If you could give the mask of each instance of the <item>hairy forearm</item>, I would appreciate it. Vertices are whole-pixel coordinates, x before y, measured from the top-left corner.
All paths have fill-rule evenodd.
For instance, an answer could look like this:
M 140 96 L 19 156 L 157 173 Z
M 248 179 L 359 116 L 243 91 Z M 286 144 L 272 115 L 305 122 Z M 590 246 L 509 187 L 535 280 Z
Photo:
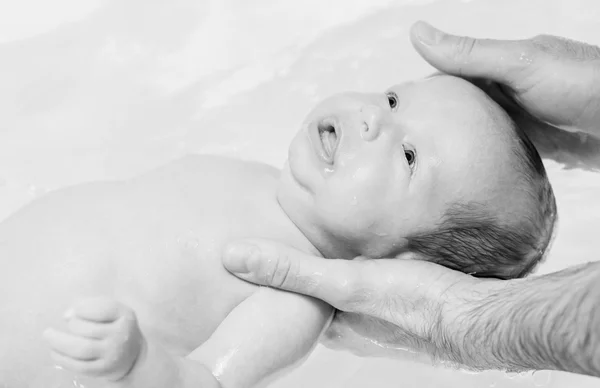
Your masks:
M 600 376 L 600 261 L 547 275 L 518 280 L 481 282 L 481 287 L 466 298 L 466 307 L 457 307 L 457 312 L 448 326 L 447 333 L 457 333 L 445 337 L 446 347 L 454 360 L 477 369 L 501 369 L 515 371 L 538 369 L 552 369 L 596 376 Z

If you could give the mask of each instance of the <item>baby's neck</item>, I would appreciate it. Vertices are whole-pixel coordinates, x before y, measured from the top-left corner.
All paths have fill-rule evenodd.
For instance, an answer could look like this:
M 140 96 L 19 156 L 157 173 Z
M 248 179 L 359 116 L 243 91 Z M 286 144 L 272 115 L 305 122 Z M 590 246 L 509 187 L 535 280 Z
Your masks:
M 312 254 L 321 257 L 351 259 L 359 255 L 356 251 L 351 249 L 352 245 L 351 242 L 344 242 L 333 236 L 328 234 L 316 223 L 304 218 L 302 214 L 295 214 L 294 210 L 296 207 L 294 203 L 282 203 L 278 196 L 278 188 L 280 176 L 279 175 L 272 181 L 267 190 L 269 193 L 269 206 L 274 206 L 261 215 L 269 214 L 273 216 L 268 221 L 271 228 L 275 230 L 278 236 L 277 240 L 281 242 L 292 246 L 306 253 Z
M 300 218 L 288 213 L 278 200 L 277 203 L 280 217 L 285 217 L 287 226 L 290 230 L 289 234 L 295 240 L 294 246 L 304 251 L 321 257 L 333 259 L 352 259 L 360 254 L 351 249 L 351 244 L 346 244 L 338 241 L 334 236 L 330 236 L 316 225 L 309 222 L 305 222 Z M 305 247 L 304 250 L 295 244 L 299 244 Z
M 279 204 L 275 198 L 273 198 L 273 211 L 264 212 L 262 216 L 266 216 L 270 219 L 266 220 L 271 226 L 275 236 L 275 241 L 279 242 L 297 249 L 305 253 L 321 257 L 323 256 L 319 248 L 290 218 Z M 262 236 L 253 236 L 257 238 Z

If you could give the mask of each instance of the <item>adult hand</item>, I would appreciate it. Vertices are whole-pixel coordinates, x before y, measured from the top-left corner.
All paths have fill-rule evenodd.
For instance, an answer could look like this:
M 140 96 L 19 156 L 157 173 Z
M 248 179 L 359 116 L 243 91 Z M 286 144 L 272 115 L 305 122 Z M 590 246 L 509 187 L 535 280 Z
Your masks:
M 460 299 L 461 303 L 475 292 L 482 292 L 490 283 L 429 262 L 413 260 L 407 255 L 392 259 L 370 260 L 336 260 L 314 257 L 279 243 L 259 240 L 250 240 L 243 243 L 232 244 L 224 250 L 223 264 L 230 272 L 247 281 L 307 295 L 323 300 L 339 310 L 369 316 L 385 324 L 376 325 L 380 332 L 371 331 L 369 335 L 379 339 L 384 338 L 388 345 L 423 351 L 436 356 L 457 361 L 461 357 L 446 347 L 448 339 L 455 336 L 460 337 L 461 328 L 456 326 L 456 318 L 460 311 L 455 300 Z
M 412 27 L 410 35 L 412 43 L 421 56 L 434 67 L 443 72 L 468 78 L 483 78 L 499 83 L 505 93 L 524 109 L 539 119 L 554 125 L 572 127 L 600 135 L 600 48 L 580 42 L 549 35 L 540 35 L 526 40 L 501 40 L 481 39 L 447 34 L 423 22 L 418 22 Z
M 357 320 L 368 337 L 373 335 L 377 342 L 393 347 L 408 347 L 439 359 L 452 361 L 476 370 L 495 369 L 515 371 L 549 369 L 600 376 L 600 315 L 598 311 L 598 296 L 600 292 L 600 261 L 547 275 L 515 280 L 481 280 L 429 262 L 410 260 L 407 256 L 378 260 L 335 260 L 318 258 L 274 242 L 252 240 L 229 245 L 223 253 L 223 264 L 232 274 L 251 282 L 312 296 L 324 300 L 341 311 L 378 320 Z

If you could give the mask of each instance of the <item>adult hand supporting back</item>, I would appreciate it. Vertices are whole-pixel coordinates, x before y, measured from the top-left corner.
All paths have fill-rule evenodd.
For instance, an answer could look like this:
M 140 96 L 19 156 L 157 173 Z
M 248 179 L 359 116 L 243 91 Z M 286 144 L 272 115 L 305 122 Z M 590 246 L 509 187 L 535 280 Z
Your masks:
M 481 39 L 447 34 L 423 22 L 418 22 L 411 28 L 410 37 L 414 47 L 426 61 L 439 70 L 446 73 L 467 78 L 482 78 L 499 83 L 505 93 L 524 109 L 539 119 L 554 125 L 573 127 L 600 136 L 600 48 L 588 44 L 550 35 L 540 35 L 524 40 L 501 40 Z

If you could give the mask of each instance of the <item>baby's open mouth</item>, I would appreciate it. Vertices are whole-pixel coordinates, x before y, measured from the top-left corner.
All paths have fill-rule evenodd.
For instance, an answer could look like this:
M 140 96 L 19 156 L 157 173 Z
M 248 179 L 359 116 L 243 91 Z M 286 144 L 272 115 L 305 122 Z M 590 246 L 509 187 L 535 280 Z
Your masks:
M 325 157 L 329 163 L 333 163 L 335 154 L 338 144 L 338 134 L 336 130 L 335 121 L 332 119 L 325 119 L 320 121 L 318 125 L 318 133 L 322 144 Z

